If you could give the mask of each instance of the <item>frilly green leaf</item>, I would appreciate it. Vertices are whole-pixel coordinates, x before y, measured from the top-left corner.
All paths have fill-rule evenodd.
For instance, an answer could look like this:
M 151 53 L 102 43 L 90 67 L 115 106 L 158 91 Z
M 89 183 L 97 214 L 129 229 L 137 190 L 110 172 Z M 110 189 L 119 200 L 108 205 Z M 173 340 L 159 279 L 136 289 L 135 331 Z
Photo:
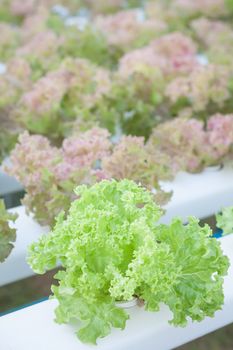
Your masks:
M 0 200 L 0 262 L 3 262 L 9 255 L 14 246 L 13 243 L 15 242 L 16 238 L 16 229 L 12 228 L 10 224 L 10 223 L 15 222 L 16 218 L 17 218 L 17 214 L 13 214 L 8 212 L 5 207 L 4 202 L 3 200 Z
M 222 212 L 216 215 L 217 223 L 217 227 L 223 230 L 223 235 L 225 235 L 233 233 L 233 207 L 227 207 L 223 209 Z
M 137 297 L 144 300 L 146 310 L 158 311 L 161 303 L 167 304 L 173 314 L 172 324 L 179 326 L 185 326 L 188 316 L 193 320 L 201 321 L 205 316 L 213 316 L 216 310 L 220 310 L 223 303 L 223 277 L 226 273 L 229 265 L 228 258 L 223 255 L 219 242 L 211 237 L 212 233 L 208 226 L 200 227 L 197 219 L 191 217 L 186 227 L 180 219 L 174 219 L 170 225 L 158 224 L 163 211 L 155 204 L 153 194 L 131 180 L 126 179 L 118 182 L 105 180 L 90 187 L 80 186 L 75 190 L 79 198 L 72 203 L 66 219 L 63 214 L 59 214 L 53 231 L 39 240 L 30 247 L 28 260 L 35 272 L 42 273 L 56 266 L 57 261 L 61 262 L 63 269 L 56 274 L 55 278 L 59 281 L 59 285 L 51 288 L 59 304 L 56 310 L 56 322 L 61 323 L 68 323 L 73 320 L 80 320 L 82 325 L 77 334 L 81 341 L 95 344 L 97 339 L 105 336 L 110 333 L 111 327 L 124 329 L 128 314 L 116 306 L 116 301 L 125 301 Z

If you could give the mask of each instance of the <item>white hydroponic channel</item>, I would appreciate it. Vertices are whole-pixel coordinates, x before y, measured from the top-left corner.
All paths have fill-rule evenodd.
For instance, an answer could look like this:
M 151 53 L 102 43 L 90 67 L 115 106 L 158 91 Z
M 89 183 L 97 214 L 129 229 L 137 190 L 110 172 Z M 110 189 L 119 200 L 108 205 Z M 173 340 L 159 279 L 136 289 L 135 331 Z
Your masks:
M 194 174 L 180 173 L 173 182 L 164 183 L 163 186 L 166 190 L 173 190 L 173 195 L 172 199 L 166 207 L 167 212 L 161 220 L 162 222 L 167 223 L 175 216 L 181 216 L 184 222 L 192 215 L 202 218 L 215 214 L 225 206 L 233 205 L 233 169 L 229 167 L 218 171 L 207 170 L 200 174 Z M 13 250 L 10 256 L 4 263 L 0 264 L 0 286 L 6 284 L 31 276 L 33 273 L 26 261 L 26 254 L 28 245 L 39 238 L 41 234 L 48 232 L 48 227 L 42 227 L 34 221 L 32 217 L 26 215 L 24 206 L 9 210 L 12 212 L 16 212 L 20 215 L 14 226 L 17 228 L 17 239 Z
M 168 320 L 172 318 L 169 309 L 161 304 L 161 309 L 158 313 L 147 312 L 141 307 L 136 306 L 129 310 L 130 318 L 124 331 L 113 329 L 111 334 L 107 337 L 98 341 L 98 345 L 95 349 L 102 350 L 168 350 L 181 345 L 201 336 L 233 322 L 233 290 L 232 286 L 233 272 L 233 234 L 220 239 L 222 247 L 226 255 L 230 258 L 231 264 L 228 275 L 225 279 L 224 285 L 225 301 L 223 309 L 215 314 L 215 318 L 207 318 L 200 323 L 189 323 L 186 328 L 177 328 L 169 325 Z M 0 318 L 0 329 L 1 349 L 8 350 L 40 350 L 44 349 L 55 350 L 93 350 L 95 346 L 83 345 L 74 334 L 77 329 L 74 325 L 59 325 L 54 322 L 54 309 L 56 306 L 56 301 L 46 301 L 7 315 Z
M 233 290 L 232 286 L 233 274 L 233 234 L 220 239 L 224 251 L 230 259 L 231 265 L 228 276 L 224 282 L 225 303 L 222 311 L 218 311 L 214 318 L 208 318 L 200 323 L 191 323 L 185 328 L 176 328 L 169 325 L 168 321 L 171 317 L 169 310 L 163 304 L 159 313 L 150 313 L 137 306 L 129 310 L 130 318 L 124 331 L 113 330 L 110 336 L 99 341 L 98 350 L 139 350 L 143 349 L 152 350 L 169 350 L 233 322 Z M 10 314 L 0 318 L 0 329 L 1 347 L 5 350 L 36 350 L 47 349 L 49 344 L 49 350 L 78 350 L 93 349 L 93 346 L 81 344 L 74 334 L 76 327 L 69 325 L 60 326 L 53 322 L 56 301 L 46 301 Z M 175 215 L 182 216 L 184 223 L 189 215 L 193 215 L 203 218 L 218 212 L 222 207 L 233 204 L 233 171 L 230 167 L 218 171 L 206 171 L 201 174 L 192 175 L 181 172 L 173 182 L 163 184 L 166 189 L 174 192 L 172 200 L 167 206 L 167 213 L 161 220 L 168 223 Z M 9 210 L 18 212 L 19 217 L 15 224 L 18 234 L 14 250 L 6 262 L 0 265 L 0 284 L 5 284 L 29 276 L 32 272 L 26 262 L 26 250 L 28 245 L 42 234 L 47 232 L 48 228 L 39 226 L 31 217 L 26 215 L 24 206 Z

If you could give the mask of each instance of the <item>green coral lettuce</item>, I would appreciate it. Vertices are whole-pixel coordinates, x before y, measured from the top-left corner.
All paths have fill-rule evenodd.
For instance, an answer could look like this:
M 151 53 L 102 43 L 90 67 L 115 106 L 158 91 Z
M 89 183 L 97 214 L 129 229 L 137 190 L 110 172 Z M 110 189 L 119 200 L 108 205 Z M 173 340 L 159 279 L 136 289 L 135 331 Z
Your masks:
M 84 58 L 88 59 L 94 63 L 109 68 L 116 68 L 119 57 L 123 54 L 120 49 L 110 48 L 103 34 L 91 25 L 89 25 L 83 30 L 79 30 L 75 27 L 65 27 L 62 34 L 65 39 L 59 53 L 61 57 L 65 57 L 69 56 L 74 57 Z
M 91 114 L 96 117 L 96 119 L 101 127 L 106 127 L 113 135 L 119 127 L 123 134 L 130 135 L 143 136 L 147 139 L 155 126 L 161 122 L 161 117 L 158 116 L 160 107 L 163 101 L 164 85 L 162 76 L 160 72 L 152 72 L 150 69 L 132 74 L 129 78 L 123 79 L 117 75 L 113 77 L 112 85 L 110 90 L 104 94 L 90 110 Z
M 0 200 L 0 262 L 2 262 L 8 257 L 10 253 L 13 248 L 13 242 L 15 242 L 16 238 L 16 229 L 10 227 L 10 222 L 15 222 L 16 218 L 17 218 L 17 214 L 12 214 L 7 211 L 5 207 L 4 202 L 3 200 Z
M 19 33 L 15 27 L 7 23 L 1 22 L 1 19 L 0 21 L 0 28 L 1 32 L 0 43 L 0 62 L 5 62 L 14 55 L 15 51 L 20 44 L 20 37 Z M 0 11 L 0 19 L 2 14 L 1 13 L 1 8 Z
M 233 1 L 231 0 L 225 0 L 225 5 L 230 14 L 231 16 L 233 12 Z
M 10 131 L 5 128 L 4 127 L 1 131 L 0 129 L 0 164 L 4 159 L 10 152 L 14 147 L 16 143 L 17 139 L 17 133 L 15 132 Z
M 217 227 L 223 230 L 223 235 L 225 235 L 233 233 L 233 207 L 227 207 L 223 209 L 222 212 L 216 215 L 217 225 Z
M 90 187 L 83 185 L 76 188 L 75 193 L 79 198 L 72 203 L 67 219 L 62 212 L 58 217 L 53 231 L 41 238 L 38 243 L 32 244 L 29 250 L 28 262 L 36 273 L 42 274 L 48 269 L 54 268 L 59 260 L 64 268 L 54 276 L 59 282 L 58 286 L 52 286 L 53 293 L 59 304 L 56 310 L 56 323 L 67 323 L 75 319 L 82 321 L 83 327 L 76 332 L 82 342 L 95 343 L 97 339 L 108 335 L 112 327 L 124 329 L 128 315 L 126 311 L 116 306 L 116 301 L 129 300 L 136 297 L 144 300 L 146 310 L 158 311 L 161 303 L 167 304 L 174 315 L 171 323 L 177 326 L 186 326 L 188 316 L 193 320 L 201 321 L 205 316 L 213 316 L 216 310 L 221 309 L 224 300 L 223 289 L 223 276 L 226 275 L 229 264 L 227 256 L 223 256 L 219 241 L 211 237 L 212 232 L 208 226 L 200 227 L 197 219 L 191 217 L 189 222 L 185 227 L 180 219 L 174 219 L 169 226 L 157 223 L 162 214 L 161 208 L 156 205 L 150 192 L 132 181 L 126 179 L 118 182 L 105 180 Z

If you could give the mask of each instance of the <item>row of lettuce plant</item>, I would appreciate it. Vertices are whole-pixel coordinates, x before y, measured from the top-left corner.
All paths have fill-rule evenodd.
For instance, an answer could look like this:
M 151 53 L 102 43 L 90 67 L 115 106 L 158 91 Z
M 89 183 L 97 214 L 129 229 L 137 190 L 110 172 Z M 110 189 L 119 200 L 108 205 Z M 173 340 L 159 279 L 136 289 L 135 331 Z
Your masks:
M 171 194 L 163 192 L 160 185 L 160 180 L 172 180 L 178 171 L 199 172 L 206 166 L 217 165 L 232 158 L 233 132 L 233 115 L 218 115 L 209 118 L 206 131 L 204 127 L 204 123 L 195 119 L 178 118 L 161 124 L 154 128 L 147 142 L 144 137 L 124 135 L 117 140 L 111 137 L 107 129 L 95 127 L 83 133 L 76 133 L 64 139 L 61 147 L 56 147 L 50 143 L 48 138 L 38 135 L 30 135 L 26 132 L 21 135 L 18 143 L 11 155 L 10 164 L 5 170 L 25 186 L 26 194 L 23 203 L 30 212 L 34 213 L 36 220 L 43 224 L 51 224 L 61 209 L 67 211 L 71 201 L 74 197 L 73 188 L 79 184 L 92 184 L 97 181 L 113 178 L 119 180 L 126 178 L 137 182 L 154 192 L 155 197 L 159 204 L 164 204 L 169 198 Z
M 38 135 L 30 135 L 26 132 L 20 136 L 19 141 L 10 158 L 11 162 L 5 170 L 23 184 L 26 192 L 23 202 L 28 212 L 33 213 L 35 219 L 43 225 L 53 225 L 56 216 L 62 210 L 67 213 L 71 202 L 77 198 L 73 191 L 77 184 L 93 184 L 100 181 L 113 178 L 119 180 L 126 178 L 136 181 L 152 191 L 156 202 L 161 205 L 166 204 L 172 194 L 163 191 L 160 184 L 160 180 L 172 180 L 177 172 L 181 170 L 192 172 L 197 172 L 207 166 L 217 164 L 225 158 L 227 160 L 232 157 L 231 149 L 233 141 L 232 116 L 225 116 L 215 115 L 209 119 L 207 131 L 204 129 L 203 122 L 192 119 L 178 118 L 159 125 L 152 133 L 147 142 L 143 137 L 131 136 L 123 136 L 117 141 L 112 139 L 107 129 L 93 128 L 84 133 L 75 134 L 65 139 L 61 147 L 56 147 L 51 144 L 48 138 Z M 1 230 L 3 237 L 12 239 L 14 231 L 8 231 L 7 221 L 12 217 L 6 216 L 6 212 L 2 211 L 2 219 L 5 224 Z M 7 253 L 10 246 L 3 245 L 4 249 Z M 218 227 L 223 229 L 223 225 L 219 222 Z M 230 230 L 224 228 L 224 233 Z M 169 140 L 166 135 L 170 135 Z
M 65 0 L 60 2 L 63 6 L 57 7 L 54 0 L 27 0 L 26 4 L 18 0 L 2 0 L 0 7 L 0 61 L 6 65 L 0 81 L 0 157 L 6 156 L 20 133 L 19 141 L 11 155 L 11 164 L 6 171 L 17 178 L 26 188 L 24 204 L 40 223 L 50 225 L 52 231 L 30 247 L 28 260 L 35 272 L 42 273 L 56 266 L 59 260 L 63 268 L 56 276 L 60 284 L 51 289 L 60 306 L 55 310 L 57 323 L 67 323 L 74 318 L 83 321 L 83 327 L 76 332 L 81 341 L 95 343 L 97 339 L 110 333 L 111 327 L 123 329 L 129 316 L 115 303 L 136 298 L 150 311 L 158 311 L 161 303 L 167 304 L 173 314 L 172 323 L 177 326 L 185 326 L 188 318 L 199 321 L 221 309 L 223 302 L 223 278 L 227 273 L 229 262 L 222 252 L 218 240 L 210 238 L 212 233 L 208 225 L 201 227 L 193 217 L 185 227 L 180 219 L 175 218 L 169 226 L 157 223 L 163 212 L 158 205 L 166 202 L 171 194 L 162 192 L 159 181 L 171 179 L 181 170 L 197 172 L 210 165 L 215 165 L 231 159 L 233 139 L 233 78 L 232 55 L 233 30 L 231 25 L 233 5 L 231 0 L 195 1 L 188 0 L 122 1 Z M 1 202 L 0 213 L 0 262 L 10 254 L 16 236 L 11 224 L 17 217 L 8 213 Z M 231 209 L 227 208 L 218 218 L 219 227 L 224 228 L 226 233 L 231 230 L 230 217 Z
M 12 167 L 7 171 L 22 181 L 27 193 L 24 202 L 39 222 L 51 224 L 61 208 L 67 211 L 70 201 L 74 199 L 73 186 L 84 183 L 92 184 L 105 178 L 129 178 L 141 183 L 152 191 L 156 190 L 156 199 L 160 204 L 170 197 L 160 189 L 159 180 L 170 179 L 180 170 L 192 172 L 200 171 L 206 166 L 218 164 L 230 159 L 233 136 L 232 97 L 232 86 L 231 47 L 233 32 L 230 24 L 231 16 L 231 1 L 197 2 L 193 5 L 192 1 L 169 1 L 165 3 L 160 1 L 143 3 L 115 1 L 108 5 L 100 1 L 97 6 L 91 1 L 82 2 L 64 1 L 63 14 L 53 7 L 54 1 L 28 1 L 25 7 L 20 1 L 4 0 L 1 4 L 0 16 L 1 22 L 1 60 L 6 62 L 6 70 L 0 81 L 1 157 L 6 156 L 17 140 L 17 135 L 25 129 L 32 133 L 46 135 L 49 139 L 23 134 L 12 156 Z M 91 10 L 85 16 L 90 19 L 83 28 L 67 26 L 66 21 L 73 12 L 80 16 L 85 5 Z M 128 9 L 137 5 L 142 9 Z M 217 111 L 222 113 L 213 115 Z
M 0 137 L 4 139 L 1 149 L 2 157 L 7 154 L 20 130 L 26 129 L 30 132 L 46 135 L 57 144 L 78 124 L 81 129 L 87 129 L 94 124 L 107 129 L 114 134 L 120 129 L 124 134 L 131 134 L 148 138 L 156 125 L 175 116 L 182 116 L 200 119 L 206 124 L 209 116 L 217 112 L 227 114 L 232 112 L 232 71 L 231 59 L 233 32 L 231 25 L 230 1 L 217 0 L 212 3 L 193 4 L 190 0 L 183 1 L 181 6 L 180 1 L 174 1 L 132 2 L 129 6 L 144 6 L 139 9 L 128 9 L 124 1 L 113 1 L 116 11 L 112 14 L 105 13 L 104 2 L 98 2 L 99 10 L 86 14 L 87 23 L 84 27 L 67 25 L 68 15 L 59 15 L 52 11 L 53 1 L 28 1 L 26 6 L 22 6 L 21 1 L 2 1 L 0 15 L 9 12 L 9 16 L 1 15 L 1 45 L 0 60 L 5 62 L 7 71 L 1 76 L 0 119 L 3 126 Z M 81 8 L 87 6 L 93 11 L 94 1 L 78 2 L 68 1 L 63 4 L 68 6 L 83 20 Z M 15 23 L 9 20 L 12 16 L 17 18 Z M 207 33 L 203 39 L 202 32 Z
M 81 321 L 82 326 L 78 326 L 77 335 L 82 342 L 95 344 L 98 339 L 108 335 L 112 327 L 124 329 L 129 316 L 120 303 L 137 299 L 138 305 L 151 312 L 159 312 L 161 303 L 168 305 L 174 319 L 168 321 L 175 326 L 186 326 L 188 319 L 201 322 L 206 316 L 214 317 L 215 312 L 221 309 L 224 301 L 223 282 L 229 266 L 229 259 L 223 254 L 219 241 L 212 237 L 212 231 L 208 225 L 201 227 L 196 219 L 190 216 L 188 224 L 184 225 L 180 218 L 174 218 L 169 225 L 158 223 L 163 211 L 155 202 L 153 194 L 144 187 L 130 180 L 104 180 L 91 186 L 83 185 L 77 187 L 74 192 L 76 197 L 69 207 L 68 214 L 63 211 L 57 216 L 52 230 L 30 246 L 28 256 L 28 262 L 35 272 L 41 274 L 56 267 L 59 261 L 63 268 L 54 276 L 60 283 L 52 286 L 53 298 L 59 302 L 55 312 L 57 324 L 68 323 L 75 319 Z M 0 235 L 1 241 L 0 258 L 2 263 L 12 250 L 16 230 L 9 227 L 9 221 L 15 221 L 16 216 L 7 212 L 1 201 L 0 222 Z M 220 227 L 232 232 L 232 208 L 228 208 L 216 218 Z
M 232 112 L 232 72 L 229 67 L 216 64 L 201 65 L 198 61 L 191 39 L 179 33 L 173 33 L 164 36 L 154 41 L 148 46 L 128 53 L 120 59 L 117 71 L 112 71 L 94 64 L 86 59 L 66 57 L 58 66 L 45 72 L 38 78 L 34 79 L 35 72 L 31 68 L 27 57 L 17 56 L 8 61 L 6 73 L 2 75 L 0 104 L 2 118 L 8 119 L 19 127 L 24 128 L 34 133 L 40 133 L 58 139 L 63 136 L 68 124 L 70 129 L 72 123 L 97 123 L 115 133 L 117 125 L 121 127 L 122 131 L 127 134 L 141 135 L 147 137 L 155 125 L 174 116 L 196 117 L 205 121 L 216 111 L 226 114 Z M 54 126 L 54 122 L 58 124 L 57 131 Z M 172 42 L 176 42 L 175 51 Z M 35 50 L 30 47 L 30 52 Z M 43 42 L 43 38 L 38 39 Z

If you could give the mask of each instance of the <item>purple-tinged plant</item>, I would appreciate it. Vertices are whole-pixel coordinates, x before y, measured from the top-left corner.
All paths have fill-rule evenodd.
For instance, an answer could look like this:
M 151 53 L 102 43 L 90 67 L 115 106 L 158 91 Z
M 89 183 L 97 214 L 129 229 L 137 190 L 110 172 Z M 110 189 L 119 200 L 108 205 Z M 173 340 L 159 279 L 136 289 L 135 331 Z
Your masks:
M 220 18 L 220 19 L 228 17 L 231 14 L 227 7 L 227 2 L 232 0 L 199 0 L 195 1 L 191 0 L 170 0 L 166 1 L 160 0 L 158 1 L 147 1 L 145 4 L 145 11 L 148 17 L 156 20 L 160 19 L 164 21 L 168 24 L 169 30 L 172 32 L 177 30 L 189 33 L 189 23 L 194 19 L 204 16 L 210 18 L 216 19 Z
M 14 16 L 23 17 L 28 17 L 37 13 L 42 9 L 46 9 L 46 10 L 50 11 L 53 6 L 58 4 L 57 0 L 24 0 L 23 2 L 20 0 L 10 0 L 11 4 L 10 8 L 11 12 Z M 73 7 L 76 11 L 79 9 L 79 5 L 83 2 L 82 1 L 76 0 L 59 0 L 59 5 L 63 5 L 68 7 L 69 8 L 73 9 Z
M 209 107 L 213 110 L 213 105 L 219 108 L 223 108 L 225 103 L 230 100 L 231 94 L 230 96 L 229 83 L 230 79 L 229 72 L 226 67 L 215 65 L 209 65 L 205 66 L 200 66 L 192 71 L 190 75 L 186 77 L 179 77 L 175 79 L 167 86 L 166 93 L 171 105 L 175 106 L 176 111 L 180 112 L 183 108 L 190 107 L 191 117 L 192 113 L 207 112 Z
M 11 155 L 11 165 L 6 171 L 11 175 L 15 176 L 25 187 L 26 193 L 23 203 L 30 212 L 34 213 L 36 219 L 43 224 L 49 224 L 53 223 L 54 217 L 62 210 L 66 211 L 70 203 L 75 197 L 72 189 L 78 184 L 89 184 L 109 178 L 120 179 L 129 178 L 141 183 L 151 190 L 156 189 L 156 197 L 162 203 L 168 200 L 171 194 L 161 191 L 159 184 L 159 179 L 170 179 L 174 174 L 173 169 L 171 169 L 168 156 L 148 147 L 144 142 L 144 138 L 128 136 L 123 137 L 119 144 L 115 145 L 110 142 L 108 130 L 94 128 L 85 133 L 65 139 L 61 148 L 52 147 L 48 140 L 44 137 L 37 135 L 31 136 L 27 133 L 22 134 L 17 145 Z
M 0 84 L 0 109 L 2 114 L 6 117 L 13 108 L 23 93 L 30 88 L 32 84 L 31 79 L 31 69 L 27 61 L 22 58 L 16 57 L 8 61 L 6 68 L 6 72 L 1 75 Z
M 46 8 L 42 7 L 35 13 L 25 18 L 21 30 L 23 41 L 23 50 L 26 51 L 27 57 L 29 52 L 29 58 L 32 62 L 34 66 L 39 64 L 43 66 L 45 71 L 47 67 L 51 69 L 51 65 L 55 66 L 62 60 L 67 57 L 82 58 L 86 58 L 100 65 L 111 67 L 116 66 L 118 58 L 122 54 L 121 50 L 109 46 L 103 33 L 97 29 L 93 22 L 89 22 L 81 29 L 76 25 L 68 25 L 64 20 L 52 13 Z M 37 45 L 37 41 L 41 38 L 48 46 L 50 38 L 50 44 L 54 44 L 53 52 L 50 53 L 50 57 L 46 56 L 47 60 L 43 59 L 43 55 L 39 54 L 33 56 L 30 46 Z M 39 41 L 38 45 L 38 49 L 42 48 L 43 45 Z M 54 39 L 47 32 L 53 33 Z M 58 46 L 56 49 L 56 41 Z
M 159 180 L 167 180 L 172 178 L 174 174 L 173 169 L 171 169 L 169 162 L 169 157 L 165 154 L 158 151 L 147 146 L 143 137 L 129 136 L 123 136 L 119 143 L 114 146 L 111 154 L 102 160 L 102 168 L 107 177 L 118 180 L 129 179 L 141 184 L 151 190 L 157 189 L 157 200 L 160 199 L 160 205 L 169 199 L 171 194 L 162 191 L 159 184 Z
M 21 103 L 28 111 L 42 116 L 44 114 L 48 113 L 52 110 L 54 106 L 59 106 L 62 99 L 68 89 L 70 78 L 70 74 L 65 71 L 57 71 L 48 73 L 45 77 L 43 77 L 33 86 L 32 90 L 27 92 L 22 96 Z
M 207 125 L 207 129 L 208 141 L 211 147 L 212 151 L 210 154 L 212 153 L 212 157 L 216 162 L 220 162 L 225 157 L 232 151 L 233 141 L 233 114 L 225 115 L 220 114 L 216 114 L 209 118 Z
M 0 133 L 0 163 L 4 157 L 8 155 L 10 151 L 14 146 L 17 140 L 17 136 L 20 131 L 20 127 L 16 122 L 12 115 L 12 111 L 23 93 L 30 88 L 31 84 L 31 70 L 29 64 L 23 59 L 16 57 L 7 62 L 5 73 L 1 75 L 0 84 L 0 126 L 1 124 Z
M 101 159 L 106 156 L 107 156 L 111 148 L 111 143 L 109 139 L 110 135 L 108 131 L 104 129 L 97 128 L 93 128 L 85 133 L 79 135 L 79 137 L 75 136 L 72 136 L 64 140 L 62 148 L 62 152 L 65 162 L 69 163 L 75 167 L 94 166 L 96 161 Z
M 128 178 L 141 183 L 145 186 L 151 189 L 157 187 L 158 181 L 160 179 L 169 179 L 173 175 L 169 167 L 167 158 L 155 150 L 151 151 L 147 146 L 143 137 L 131 136 L 123 136 L 119 142 L 115 145 L 111 154 L 102 160 L 102 168 L 109 176 L 118 180 Z
M 7 73 L 13 77 L 19 80 L 30 81 L 31 79 L 32 70 L 27 60 L 22 57 L 15 56 L 7 62 Z
M 187 74 L 193 71 L 198 65 L 196 54 L 197 53 L 195 43 L 188 37 L 179 32 L 163 35 L 162 37 L 151 42 L 150 45 L 130 52 L 123 56 L 120 61 L 119 68 L 120 73 L 125 76 L 129 76 L 142 67 L 158 70 L 161 70 L 166 78 Z
M 163 36 L 151 42 L 150 46 L 153 47 L 154 51 L 159 54 L 169 58 L 173 58 L 177 56 L 194 56 L 197 52 L 197 48 L 195 42 L 189 37 L 179 32 L 173 32 L 175 33 L 170 33 Z
M 98 162 L 109 153 L 111 145 L 108 132 L 102 129 L 94 128 L 86 133 L 68 138 L 64 141 L 63 145 L 60 149 L 53 147 L 45 137 L 38 135 L 31 136 L 27 133 L 22 134 L 19 138 L 19 142 L 16 146 L 11 155 L 11 166 L 6 169 L 9 174 L 16 177 L 22 184 L 27 192 L 23 202 L 29 212 L 34 213 L 36 219 L 43 224 L 51 224 L 58 213 L 62 210 L 66 211 L 70 203 L 75 197 L 72 189 L 78 184 L 90 184 L 94 182 L 99 181 L 106 177 L 104 173 L 98 166 Z
M 216 18 L 228 15 L 228 12 L 225 0 L 194 0 L 196 1 L 190 0 L 174 0 L 176 1 L 172 1 L 172 6 L 177 13 L 180 17 L 184 16 L 190 18 L 191 18 L 202 15 L 207 16 L 212 18 Z
M 36 6 L 36 2 L 39 2 L 35 0 L 24 0 L 23 2 L 20 0 L 12 0 L 10 10 L 11 8 L 11 13 L 16 16 L 26 16 L 31 15 L 34 11 Z
M 36 5 L 34 11 L 29 14 L 23 18 L 23 21 L 21 27 L 24 43 L 28 42 L 33 39 L 33 37 L 39 34 L 48 30 L 52 30 L 54 32 L 58 34 L 62 34 L 62 30 L 65 28 L 64 17 L 61 18 L 56 12 L 56 6 L 54 7 L 52 6 L 57 4 L 59 8 L 59 7 L 63 8 L 61 1 L 59 6 L 55 0 L 49 1 L 43 4 L 39 3 L 44 1 L 40 1 L 36 1 Z M 64 11 L 67 11 L 67 17 L 69 14 L 69 10 L 64 7 Z
M 63 136 L 64 130 L 63 124 L 74 120 L 81 110 L 85 108 L 89 108 L 108 91 L 111 85 L 110 75 L 108 71 L 91 64 L 89 61 L 82 59 L 68 59 L 63 62 L 57 70 L 49 72 L 35 83 L 31 90 L 25 93 L 22 97 L 15 111 L 16 116 L 27 129 L 33 132 L 48 135 L 53 138 L 58 138 Z
M 214 20 L 210 20 L 205 18 L 201 18 L 192 22 L 191 25 L 199 41 L 202 43 L 205 55 L 206 55 L 211 63 L 215 63 L 225 65 L 233 71 L 232 57 L 233 53 L 233 30 L 229 23 L 221 21 Z M 203 37 L 203 32 L 205 34 Z
M 70 75 L 63 71 L 53 72 L 49 73 L 38 81 L 29 91 L 24 93 L 14 111 L 14 116 L 22 126 L 33 132 L 44 134 L 48 134 L 52 137 L 57 138 L 61 132 L 60 129 L 61 119 L 58 113 L 59 111 L 62 99 L 65 95 L 68 89 L 69 76 Z
M 135 9 L 118 12 L 114 15 L 102 16 L 97 16 L 95 23 L 98 29 L 106 36 L 107 40 L 110 45 L 118 47 L 124 51 L 128 51 L 132 48 L 139 45 L 141 46 L 146 44 L 152 39 L 156 37 L 163 32 L 166 31 L 167 26 L 163 21 L 159 20 L 155 21 L 147 18 L 143 19 L 140 16 L 139 10 Z
M 25 56 L 28 57 L 33 56 L 37 57 L 37 56 L 45 58 L 49 58 L 53 53 L 57 51 L 61 42 L 54 32 L 50 31 L 45 31 L 47 32 L 42 32 L 36 35 L 28 42 L 23 46 L 22 46 L 17 50 L 17 54 L 21 56 Z
M 28 132 L 25 132 L 19 136 L 18 144 L 15 147 L 11 154 L 11 166 L 7 168 L 8 173 L 14 176 L 23 184 L 25 188 L 29 188 L 33 193 L 33 188 L 36 188 L 39 183 L 42 176 L 43 169 L 53 172 L 57 163 L 61 160 L 61 153 L 59 149 L 55 147 L 52 147 L 48 139 L 42 136 L 36 135 L 30 136 Z
M 176 118 L 173 120 L 158 125 L 154 130 L 148 142 L 148 147 L 149 147 L 167 155 L 170 159 L 169 163 L 176 171 L 183 170 L 190 172 L 200 172 L 204 167 L 219 164 L 228 156 L 232 149 L 233 141 L 233 115 L 222 115 L 218 114 L 209 118 L 206 129 L 204 127 L 204 123 L 195 119 Z
M 44 7 L 39 7 L 37 11 L 25 17 L 25 18 L 21 26 L 21 31 L 24 45 L 34 39 L 33 38 L 33 37 L 48 30 L 47 25 L 47 21 L 49 17 L 49 10 Z
M 94 176 L 99 179 L 107 178 L 100 168 L 101 159 L 107 156 L 110 152 L 112 145 L 109 139 L 110 135 L 107 130 L 95 127 L 85 132 L 71 136 L 65 139 L 60 150 L 61 158 L 52 171 L 54 174 L 58 182 L 73 180 L 75 181 L 75 177 L 80 170 L 85 176 L 84 183 Z
M 126 78 L 139 71 L 147 70 L 149 69 L 153 70 L 158 71 L 164 70 L 166 65 L 166 61 L 163 57 L 156 55 L 155 56 L 153 49 L 149 46 L 147 46 L 142 48 L 134 50 L 128 53 L 127 53 L 120 59 L 119 64 L 119 72 L 122 77 L 126 77 Z
M 213 20 L 203 17 L 200 18 L 195 20 L 191 22 L 191 26 L 195 33 L 199 41 L 200 40 L 208 49 L 208 47 L 213 45 L 231 41 L 233 40 L 233 31 L 229 23 L 223 21 L 217 20 Z M 205 35 L 202 34 L 205 33 Z
M 30 63 L 34 68 L 34 69 L 39 71 L 38 75 L 40 76 L 45 72 L 52 69 L 58 65 L 59 61 L 59 55 L 58 51 L 61 46 L 63 41 L 62 37 L 57 36 L 53 31 L 47 29 L 36 34 L 27 41 L 22 46 L 17 49 L 16 54 L 21 57 L 25 57 Z
M 149 19 L 156 20 L 160 19 L 166 23 L 167 23 L 168 29 L 169 32 L 180 31 L 186 31 L 186 26 L 187 18 L 184 16 L 181 17 L 180 15 L 173 6 L 173 1 L 164 1 L 160 0 L 158 1 L 154 1 L 150 0 L 152 1 L 146 1 L 144 5 L 146 17 L 147 15 Z
M 185 170 L 189 172 L 196 172 L 201 170 L 203 166 L 201 155 L 202 148 L 205 148 L 205 135 L 202 122 L 194 119 L 189 120 L 181 118 L 177 118 L 158 125 L 154 130 L 148 141 L 148 147 L 166 154 L 170 158 L 169 161 L 170 167 L 175 169 L 176 171 L 181 170 Z

